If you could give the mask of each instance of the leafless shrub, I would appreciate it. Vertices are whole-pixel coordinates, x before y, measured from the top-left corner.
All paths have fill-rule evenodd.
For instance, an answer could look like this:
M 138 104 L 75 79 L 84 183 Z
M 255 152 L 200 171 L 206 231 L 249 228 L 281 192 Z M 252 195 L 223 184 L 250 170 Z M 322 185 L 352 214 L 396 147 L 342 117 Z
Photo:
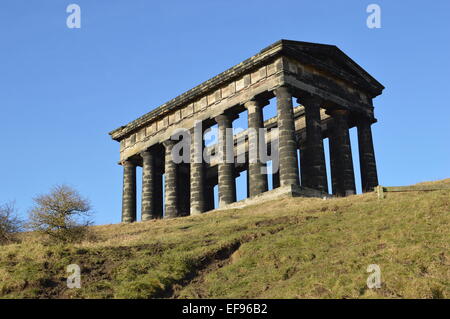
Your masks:
M 0 244 L 10 243 L 16 240 L 16 234 L 23 229 L 23 221 L 17 216 L 15 208 L 13 203 L 7 203 L 0 206 Z
M 92 224 L 91 218 L 91 206 L 88 200 L 84 198 L 74 189 L 66 185 L 60 185 L 54 187 L 49 194 L 39 196 L 34 198 L 35 206 L 29 212 L 29 217 L 28 228 L 48 236 L 51 240 L 59 242 L 75 242 L 80 241 L 86 237 L 88 232 L 88 226 Z

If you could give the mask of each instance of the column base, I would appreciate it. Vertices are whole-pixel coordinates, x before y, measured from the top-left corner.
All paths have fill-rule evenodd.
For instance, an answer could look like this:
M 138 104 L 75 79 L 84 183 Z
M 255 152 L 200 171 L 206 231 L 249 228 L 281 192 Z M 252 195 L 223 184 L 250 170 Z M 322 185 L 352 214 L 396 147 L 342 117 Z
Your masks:
M 257 195 L 253 197 L 244 199 L 237 202 L 232 203 L 222 206 L 214 210 L 239 209 L 244 208 L 251 205 L 255 205 L 274 200 L 283 197 L 306 197 L 327 198 L 331 198 L 332 195 L 325 193 L 321 191 L 305 187 L 300 186 L 295 184 L 290 184 L 292 185 L 281 186 L 266 192 Z
M 191 208 L 190 212 L 190 216 L 195 215 L 199 215 L 203 213 L 201 210 L 194 210 Z
M 346 190 L 345 192 L 345 196 L 355 195 L 355 191 L 353 190 Z
M 132 223 L 136 221 L 132 218 L 123 218 L 123 221 L 122 219 L 121 223 L 126 224 Z

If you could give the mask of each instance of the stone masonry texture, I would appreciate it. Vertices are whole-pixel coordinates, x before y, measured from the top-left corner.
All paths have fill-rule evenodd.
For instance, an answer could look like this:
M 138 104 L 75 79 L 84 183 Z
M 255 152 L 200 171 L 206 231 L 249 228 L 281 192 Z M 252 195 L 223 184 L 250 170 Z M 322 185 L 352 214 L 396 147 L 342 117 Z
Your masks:
M 141 153 L 143 159 L 142 174 L 142 190 L 141 203 L 142 201 L 141 210 L 141 217 L 143 221 L 158 217 L 155 210 L 155 201 L 154 197 L 155 193 L 155 186 L 154 188 L 155 180 L 155 166 L 153 154 L 148 150 Z
M 205 202 L 206 183 L 204 162 L 202 157 L 203 151 L 203 132 L 198 130 L 197 131 L 191 130 L 190 164 L 190 214 L 193 215 L 205 212 L 206 207 Z
M 227 134 L 230 134 L 230 130 L 226 130 L 232 128 L 232 118 L 228 115 L 223 114 L 216 117 L 216 121 L 218 125 L 219 132 L 218 148 L 219 157 L 218 172 L 219 200 L 219 207 L 236 201 L 236 190 L 234 172 L 234 163 L 229 161 L 229 154 L 232 150 L 233 145 L 227 145 Z
M 133 162 L 129 161 L 125 161 L 123 164 L 123 184 L 122 207 L 122 222 L 127 223 L 136 221 L 136 166 Z
M 263 122 L 263 116 L 261 102 L 257 100 L 252 100 L 245 103 L 248 113 L 248 127 L 252 130 L 248 137 L 249 155 L 248 172 L 247 176 L 248 184 L 247 183 L 249 197 L 252 197 L 268 190 L 267 174 L 264 174 L 262 170 L 265 166 L 265 164 L 261 162 L 259 145 L 265 145 L 263 132 L 259 130 L 264 127 Z
M 348 126 L 348 111 L 343 109 L 336 109 L 329 112 L 333 119 L 333 132 L 330 138 L 330 157 L 332 158 L 331 163 L 333 186 L 333 194 L 340 196 L 345 196 L 357 193 L 356 192 L 353 165 L 350 140 Z
M 305 164 L 301 166 L 304 171 L 302 174 L 302 186 L 323 191 L 328 192 L 326 168 L 322 136 L 320 109 L 322 101 L 318 96 L 309 96 L 300 100 L 305 108 L 306 132 L 306 143 L 301 160 Z
M 292 96 L 287 87 L 282 86 L 276 89 L 278 126 L 279 138 L 279 166 L 280 186 L 284 186 L 294 184 L 298 185 L 299 184 L 297 152 L 296 142 L 294 132 L 295 132 L 292 100 Z
M 365 117 L 363 117 L 358 119 L 357 129 L 358 133 L 358 139 L 360 162 L 361 177 L 362 191 L 367 192 L 372 191 L 374 187 L 378 185 L 377 168 L 376 169 L 375 155 L 372 138 L 371 125 L 371 120 Z
M 177 166 L 172 157 L 172 150 L 175 142 L 171 140 L 166 140 L 163 144 L 165 148 L 165 205 L 164 218 L 169 218 L 178 217 L 180 214 L 178 207 L 177 196 L 178 191 L 177 188 L 178 185 L 177 180 Z

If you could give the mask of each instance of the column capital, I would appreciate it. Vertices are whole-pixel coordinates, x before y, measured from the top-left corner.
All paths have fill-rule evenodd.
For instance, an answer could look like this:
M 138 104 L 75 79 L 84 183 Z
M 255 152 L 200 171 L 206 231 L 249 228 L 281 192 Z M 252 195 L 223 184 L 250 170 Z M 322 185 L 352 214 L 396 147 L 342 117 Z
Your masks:
M 291 89 L 287 85 L 283 85 L 278 87 L 273 90 L 274 95 L 278 97 L 281 96 L 292 95 L 291 93 Z
M 147 158 L 152 156 L 154 154 L 148 149 L 145 150 L 141 152 L 140 153 L 141 157 L 143 158 Z
M 258 107 L 261 108 L 269 104 L 269 100 L 268 102 L 267 100 L 255 97 L 254 97 L 249 100 L 243 103 L 244 107 L 250 112 L 254 112 Z
M 223 123 L 224 124 L 228 123 L 230 127 L 232 122 L 232 121 L 238 118 L 240 116 L 230 114 L 222 113 L 214 118 L 215 121 L 219 124 Z
M 162 143 L 165 148 L 173 146 L 177 141 L 169 139 L 162 142 Z
M 121 162 L 121 165 L 125 167 L 135 167 L 136 165 L 136 163 L 132 160 L 128 158 L 128 159 L 125 160 Z
M 231 122 L 231 121 L 228 115 L 224 114 L 223 114 L 216 116 L 214 119 L 219 125 L 223 123 Z
M 248 112 L 253 113 L 258 109 L 262 108 L 258 101 L 254 100 L 250 100 L 244 103 L 244 107 L 246 108 Z

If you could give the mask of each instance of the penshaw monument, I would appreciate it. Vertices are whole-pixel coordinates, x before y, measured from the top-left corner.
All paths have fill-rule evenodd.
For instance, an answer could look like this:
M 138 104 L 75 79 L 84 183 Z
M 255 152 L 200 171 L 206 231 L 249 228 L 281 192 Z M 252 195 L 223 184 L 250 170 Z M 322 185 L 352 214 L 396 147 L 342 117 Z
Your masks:
M 357 130 L 361 185 L 363 192 L 371 191 L 378 183 L 371 125 L 375 123 L 373 99 L 382 93 L 384 87 L 336 46 L 287 40 L 280 40 L 255 55 L 173 99 L 131 122 L 108 133 L 112 138 L 120 143 L 120 164 L 123 168 L 122 222 L 136 222 L 137 200 L 136 173 L 138 167 L 142 167 L 141 220 L 192 215 L 216 209 L 245 205 L 256 200 L 275 198 L 281 194 L 296 196 L 347 196 L 356 193 L 355 178 L 349 131 L 354 126 Z M 236 203 L 236 179 L 243 171 L 247 171 L 247 199 Z M 248 129 L 233 135 L 232 125 L 242 112 L 247 112 Z M 218 137 L 215 145 L 205 145 L 205 134 L 212 126 L 217 127 Z M 264 121 L 263 110 L 273 98 L 276 105 L 276 116 Z M 325 151 L 329 152 L 330 182 L 328 186 Z M 214 189 L 218 188 L 218 207 L 215 207 Z M 325 150 L 323 141 L 327 137 L 329 148 Z M 177 144 L 184 141 L 184 146 L 180 151 Z M 183 160 L 174 160 L 174 154 L 178 154 Z M 272 182 L 270 191 L 268 179 L 270 173 Z

